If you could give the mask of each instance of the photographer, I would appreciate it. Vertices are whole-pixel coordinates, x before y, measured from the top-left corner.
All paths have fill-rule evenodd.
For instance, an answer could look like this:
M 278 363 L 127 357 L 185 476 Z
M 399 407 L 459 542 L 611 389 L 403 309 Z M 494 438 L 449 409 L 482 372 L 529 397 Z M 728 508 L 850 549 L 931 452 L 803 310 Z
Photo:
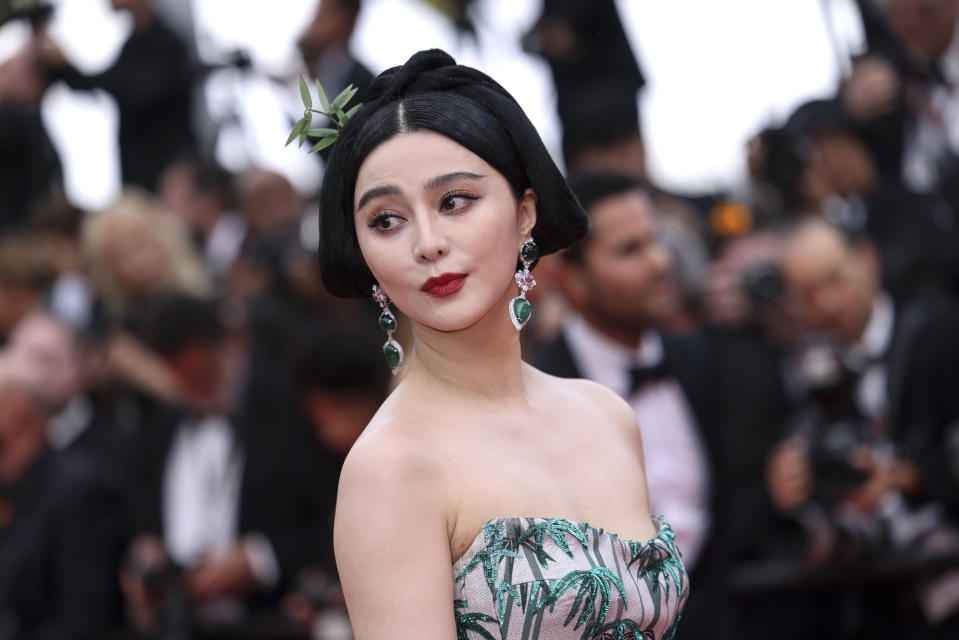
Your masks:
M 794 368 L 807 389 L 804 417 L 797 435 L 780 443 L 771 455 L 767 469 L 767 488 L 777 509 L 801 522 L 807 532 L 806 561 L 818 565 L 870 552 L 874 559 L 892 552 L 919 560 L 927 539 L 955 524 L 957 485 L 951 473 L 947 447 L 940 446 L 959 414 L 956 390 L 959 386 L 959 311 L 954 300 L 928 296 L 908 302 L 896 301 L 880 287 L 881 271 L 876 249 L 866 238 L 850 234 L 818 217 L 800 220 L 786 235 L 782 266 L 787 282 L 803 309 L 810 335 L 826 340 L 802 351 Z M 959 623 L 955 603 L 937 616 L 940 626 Z M 882 571 L 875 564 L 866 570 Z

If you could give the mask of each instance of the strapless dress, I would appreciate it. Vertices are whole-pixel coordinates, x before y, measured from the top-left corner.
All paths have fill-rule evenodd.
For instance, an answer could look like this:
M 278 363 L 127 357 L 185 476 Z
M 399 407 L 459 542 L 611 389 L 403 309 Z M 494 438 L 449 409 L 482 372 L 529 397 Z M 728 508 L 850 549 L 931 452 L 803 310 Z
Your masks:
M 689 581 L 670 527 L 662 518 L 653 518 L 659 532 L 646 543 L 630 541 L 583 523 L 553 518 L 500 518 L 487 523 L 465 553 L 453 563 L 454 587 L 454 607 L 458 640 L 478 639 L 527 640 L 659 640 L 673 637 L 689 591 Z

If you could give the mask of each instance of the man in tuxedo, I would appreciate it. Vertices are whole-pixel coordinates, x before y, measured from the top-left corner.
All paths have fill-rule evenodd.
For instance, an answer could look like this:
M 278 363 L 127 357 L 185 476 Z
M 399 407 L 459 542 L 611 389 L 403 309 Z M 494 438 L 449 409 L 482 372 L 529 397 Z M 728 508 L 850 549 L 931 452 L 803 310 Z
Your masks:
M 203 633 L 228 633 L 230 629 L 265 627 L 275 636 L 285 626 L 277 607 L 280 596 L 295 582 L 300 569 L 325 558 L 326 501 L 312 481 L 315 462 L 309 433 L 295 409 L 295 398 L 288 396 L 290 388 L 252 365 L 238 337 L 226 331 L 215 303 L 176 294 L 160 300 L 148 314 L 144 328 L 145 339 L 171 368 L 181 390 L 179 406 L 157 408 L 138 436 L 132 511 L 136 536 L 131 546 L 123 581 L 134 622 L 144 629 L 175 626 L 193 627 Z
M 122 525 L 119 499 L 103 484 L 92 461 L 78 454 L 52 451 L 47 445 L 47 425 L 56 404 L 45 369 L 37 361 L 8 350 L 0 354 L 0 640 L 44 639 L 95 640 L 106 637 L 119 622 L 119 592 L 115 574 L 119 563 Z
M 671 256 L 657 236 L 657 220 L 651 199 L 635 179 L 612 173 L 587 173 L 571 176 L 570 183 L 591 221 L 588 236 L 564 252 L 558 280 L 575 313 L 565 320 L 559 338 L 539 351 L 537 367 L 558 376 L 591 378 L 615 391 L 634 407 L 642 432 L 651 509 L 669 520 L 697 588 L 686 611 L 708 608 L 710 615 L 723 613 L 711 605 L 715 591 L 709 586 L 718 560 L 717 503 L 715 451 L 719 448 L 710 419 L 712 403 L 708 374 L 708 347 L 700 335 L 672 335 L 656 330 L 657 323 L 678 305 L 678 295 L 671 279 Z M 708 615 L 684 615 L 683 637 L 699 637 L 695 625 Z M 716 622 L 707 633 L 721 634 L 721 623 Z

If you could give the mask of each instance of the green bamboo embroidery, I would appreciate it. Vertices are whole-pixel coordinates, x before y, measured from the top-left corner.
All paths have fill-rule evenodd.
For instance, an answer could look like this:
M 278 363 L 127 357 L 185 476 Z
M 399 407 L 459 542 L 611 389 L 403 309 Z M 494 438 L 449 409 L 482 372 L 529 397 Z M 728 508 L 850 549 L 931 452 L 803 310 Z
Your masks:
M 593 637 L 597 640 L 654 640 L 653 632 L 648 630 L 644 631 L 637 622 L 628 619 L 626 620 L 618 620 L 608 623 L 597 630 Z
M 577 594 L 569 614 L 564 622 L 564 626 L 569 624 L 573 619 L 577 618 L 574 630 L 591 621 L 586 631 L 590 633 L 602 623 L 608 613 L 611 603 L 612 595 L 611 584 L 617 588 L 625 609 L 626 605 L 625 589 L 619 578 L 607 567 L 595 567 L 588 570 L 573 571 L 562 578 L 551 591 L 550 596 L 536 605 L 537 612 L 548 604 L 552 607 L 565 592 L 577 585 Z M 598 615 L 596 604 L 597 596 L 600 601 Z
M 456 615 L 456 622 L 457 640 L 469 640 L 469 635 L 471 632 L 487 640 L 495 640 L 494 636 L 479 623 L 492 623 L 496 624 L 496 619 L 491 616 L 480 613 L 466 613 Z
M 544 549 L 545 540 L 548 535 L 557 545 L 564 552 L 572 559 L 574 556 L 566 540 L 566 534 L 571 535 L 579 541 L 585 549 L 588 545 L 588 540 L 581 528 L 571 521 L 560 519 L 549 519 L 533 525 L 522 534 L 517 542 L 521 545 L 526 544 L 531 547 L 542 567 L 548 568 L 547 561 L 551 559 Z M 534 541 L 528 542 L 531 537 Z
M 501 580 L 495 591 L 495 599 L 499 618 L 499 622 L 502 626 L 504 620 L 506 609 L 508 595 L 513 597 L 514 602 L 519 602 L 520 598 L 518 593 L 515 587 L 504 580 Z
M 495 589 L 496 579 L 500 562 L 506 557 L 521 558 L 521 554 L 511 551 L 508 547 L 509 540 L 504 537 L 504 527 L 502 523 L 489 523 L 483 526 L 484 538 L 488 545 L 478 552 L 461 572 L 456 576 L 456 580 L 464 579 L 476 565 L 482 563 L 485 577 L 491 590 Z
M 633 557 L 628 564 L 638 563 L 637 578 L 642 578 L 646 582 L 655 603 L 658 599 L 660 588 L 659 576 L 664 576 L 663 582 L 666 592 L 666 603 L 669 602 L 671 581 L 675 588 L 678 596 L 682 591 L 682 576 L 686 575 L 685 569 L 680 559 L 681 555 L 675 544 L 675 534 L 664 522 L 663 527 L 654 539 L 644 545 L 638 543 L 630 542 L 630 549 Z

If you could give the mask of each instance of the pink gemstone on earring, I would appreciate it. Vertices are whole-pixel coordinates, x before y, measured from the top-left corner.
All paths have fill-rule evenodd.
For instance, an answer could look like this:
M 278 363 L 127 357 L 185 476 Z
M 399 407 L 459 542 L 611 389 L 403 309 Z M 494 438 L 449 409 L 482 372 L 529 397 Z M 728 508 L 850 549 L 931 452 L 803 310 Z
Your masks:
M 532 282 L 533 280 L 532 276 L 530 274 L 526 274 L 525 277 L 525 281 L 528 283 Z

